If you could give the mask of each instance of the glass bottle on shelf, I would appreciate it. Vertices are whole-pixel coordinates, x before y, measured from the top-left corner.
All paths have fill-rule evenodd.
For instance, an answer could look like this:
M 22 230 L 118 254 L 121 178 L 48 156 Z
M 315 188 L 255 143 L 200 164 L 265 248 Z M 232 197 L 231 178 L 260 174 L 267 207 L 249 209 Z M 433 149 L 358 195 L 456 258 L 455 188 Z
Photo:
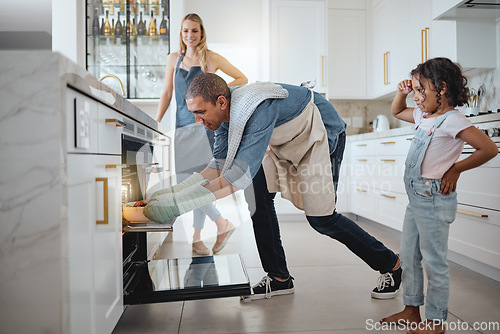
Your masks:
M 133 99 L 159 98 L 162 88 L 166 58 L 170 52 L 169 25 L 169 10 L 163 11 L 165 0 L 86 0 L 87 17 L 86 60 L 87 70 L 98 79 L 108 74 L 114 74 L 121 80 L 125 90 L 125 97 Z M 160 11 L 155 15 L 155 7 Z M 114 15 L 110 12 L 113 6 Z M 151 31 L 151 36 L 147 36 Z M 116 88 L 111 85 L 112 89 Z
M 161 21 L 159 30 L 159 34 L 163 36 L 163 35 L 167 35 L 167 22 L 165 18 L 165 11 L 163 11 L 162 17 L 162 21 Z
M 153 36 L 158 35 L 158 30 L 157 32 L 156 24 L 153 13 L 153 9 L 151 12 L 151 20 L 150 22 L 148 31 L 150 36 Z
M 104 35 L 104 28 L 105 20 L 106 19 L 102 18 L 101 23 L 101 27 L 99 33 L 100 35 Z
M 137 26 L 137 34 L 140 35 L 145 35 L 146 33 L 146 26 L 143 20 L 142 16 L 142 12 L 140 12 L 140 17 L 139 22 Z
M 122 36 L 123 32 L 123 27 L 120 20 L 120 12 L 118 12 L 118 16 L 117 21 L 114 32 L 116 36 Z
M 109 22 L 108 13 L 108 11 L 106 11 L 106 16 L 105 21 L 103 27 L 103 35 L 107 36 L 111 35 L 111 26 Z
M 94 14 L 92 26 L 92 34 L 94 35 L 98 35 L 100 32 L 99 19 L 98 8 L 95 8 L 94 10 Z

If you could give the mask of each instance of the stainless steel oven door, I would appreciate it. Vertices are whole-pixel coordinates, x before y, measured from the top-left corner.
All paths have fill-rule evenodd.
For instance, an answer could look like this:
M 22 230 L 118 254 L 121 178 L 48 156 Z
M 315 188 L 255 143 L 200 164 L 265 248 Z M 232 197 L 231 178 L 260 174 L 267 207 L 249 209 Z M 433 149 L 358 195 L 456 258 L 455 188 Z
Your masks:
M 124 218 L 123 237 L 123 291 L 125 304 L 138 304 L 247 295 L 251 292 L 250 284 L 244 264 L 238 254 L 209 256 L 180 259 L 148 260 L 147 253 L 147 238 L 149 233 L 172 230 L 173 221 L 168 224 L 130 224 Z M 163 173 L 162 159 L 160 155 L 161 145 L 145 138 L 138 138 L 131 133 L 137 133 L 131 126 L 130 135 L 123 134 L 122 139 L 122 202 L 126 203 L 148 198 L 155 191 L 163 188 Z

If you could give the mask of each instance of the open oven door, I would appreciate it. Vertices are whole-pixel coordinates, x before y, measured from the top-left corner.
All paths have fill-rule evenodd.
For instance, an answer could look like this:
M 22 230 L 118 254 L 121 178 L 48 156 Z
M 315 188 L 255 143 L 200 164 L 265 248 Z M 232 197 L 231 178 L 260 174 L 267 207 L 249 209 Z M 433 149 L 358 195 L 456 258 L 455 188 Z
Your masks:
M 146 232 L 124 233 L 124 252 L 123 275 L 124 303 L 129 305 L 175 301 L 227 297 L 249 295 L 251 291 L 250 282 L 245 267 L 239 254 L 219 255 L 176 259 L 148 260 L 145 252 L 146 246 Z

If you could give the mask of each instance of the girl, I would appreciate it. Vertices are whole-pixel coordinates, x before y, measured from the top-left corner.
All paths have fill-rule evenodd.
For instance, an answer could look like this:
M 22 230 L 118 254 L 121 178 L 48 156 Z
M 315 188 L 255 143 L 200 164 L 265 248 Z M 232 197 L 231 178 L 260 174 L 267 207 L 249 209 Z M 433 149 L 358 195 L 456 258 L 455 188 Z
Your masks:
M 449 226 L 455 219 L 457 203 L 456 186 L 460 173 L 479 166 L 491 159 L 498 153 L 496 144 L 485 134 L 472 125 L 468 119 L 454 108 L 464 104 L 467 100 L 466 78 L 462 75 L 460 67 L 446 58 L 435 58 L 417 66 L 411 73 L 412 79 L 403 81 L 398 84 L 398 90 L 392 104 L 391 112 L 396 118 L 416 124 L 416 130 L 406 162 L 404 181 L 409 200 L 404 221 L 400 254 L 403 271 L 404 310 L 381 320 L 390 323 L 411 323 L 414 330 L 407 333 L 444 333 L 445 329 L 443 321 L 447 320 L 449 292 L 449 270 L 447 260 L 447 246 Z M 422 323 L 419 308 L 424 303 L 422 258 L 423 259 L 428 281 L 425 315 L 427 319 Z M 457 162 L 465 142 L 477 149 L 470 156 Z M 406 107 L 406 97 L 413 89 L 417 108 Z
M 200 149 L 200 145 L 208 148 L 206 135 L 211 147 L 213 147 L 214 137 L 213 131 L 204 131 L 203 127 L 186 126 L 195 124 L 194 115 L 187 109 L 184 97 L 186 88 L 193 78 L 204 72 L 215 73 L 218 69 L 234 79 L 228 86 L 245 85 L 248 81 L 244 74 L 222 56 L 208 49 L 206 42 L 206 35 L 202 20 L 197 14 L 192 13 L 185 16 L 181 24 L 180 39 L 180 51 L 171 53 L 167 58 L 164 87 L 160 99 L 156 120 L 160 123 L 170 104 L 174 86 L 177 106 L 176 116 L 175 159 L 178 183 L 194 172 L 199 172 L 202 168 L 197 171 L 197 166 L 205 166 L 208 161 L 200 161 L 202 155 L 206 157 L 207 149 Z M 217 240 L 212 249 L 213 253 L 217 253 L 221 251 L 235 227 L 228 220 L 224 219 L 212 203 L 193 211 L 193 224 L 194 230 L 192 248 L 194 252 L 200 255 L 209 255 L 209 250 L 201 240 L 201 231 L 204 226 L 205 216 L 207 215 L 217 224 Z M 207 158 L 211 159 L 211 151 Z

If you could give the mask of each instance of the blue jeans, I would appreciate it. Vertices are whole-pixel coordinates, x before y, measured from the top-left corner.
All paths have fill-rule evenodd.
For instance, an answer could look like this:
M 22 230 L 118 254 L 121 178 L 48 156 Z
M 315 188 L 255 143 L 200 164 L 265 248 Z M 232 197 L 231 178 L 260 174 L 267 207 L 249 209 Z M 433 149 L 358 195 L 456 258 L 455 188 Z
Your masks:
M 457 196 L 456 192 L 444 196 L 439 192 L 441 180 L 407 179 L 405 180 L 409 201 L 404 220 L 401 247 L 401 260 L 403 264 L 403 299 L 404 305 L 419 306 L 424 304 L 424 278 L 422 264 L 423 259 L 428 280 L 426 304 L 426 318 L 432 320 L 446 320 L 448 311 L 449 289 L 449 268 L 447 260 L 449 227 L 455 218 L 457 206 Z
M 253 180 L 253 188 L 255 199 L 255 212 L 252 217 L 255 239 L 263 268 L 270 276 L 285 279 L 290 276 L 287 266 L 284 250 L 282 246 L 278 221 L 274 205 L 275 193 L 269 193 L 262 165 Z M 334 211 L 330 216 L 306 216 L 309 223 L 316 231 L 339 241 L 345 245 L 373 269 L 383 273 L 389 272 L 396 264 L 398 256 L 365 231 L 354 222 L 346 217 Z M 345 146 L 345 132 L 339 136 L 336 148 L 330 155 L 334 185 L 336 190 L 339 178 L 339 172 Z M 252 196 L 250 187 L 244 191 L 248 202 Z

